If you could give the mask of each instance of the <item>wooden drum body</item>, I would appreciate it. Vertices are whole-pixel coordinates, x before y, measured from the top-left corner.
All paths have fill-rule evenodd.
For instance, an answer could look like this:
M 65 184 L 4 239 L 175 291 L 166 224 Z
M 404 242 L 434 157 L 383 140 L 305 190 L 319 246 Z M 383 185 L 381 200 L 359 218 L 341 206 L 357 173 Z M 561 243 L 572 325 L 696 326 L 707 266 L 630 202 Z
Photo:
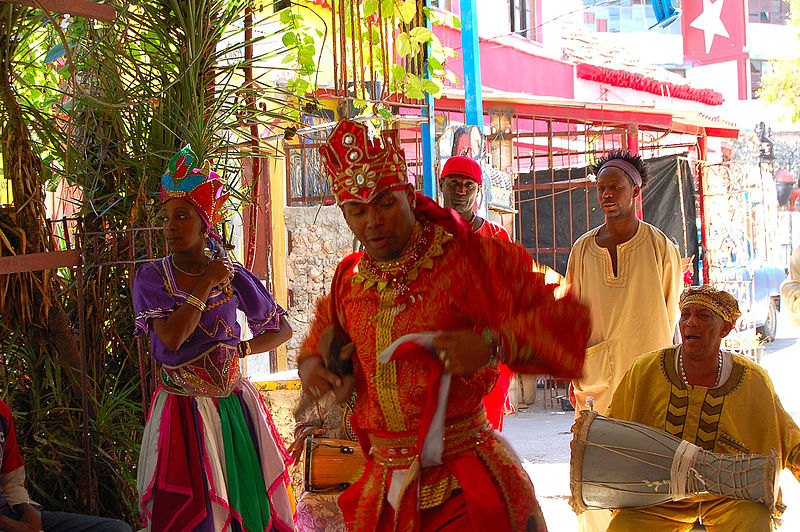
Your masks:
M 680 440 L 661 430 L 642 424 L 599 416 L 596 412 L 582 412 L 572 429 L 573 433 L 570 482 L 573 508 L 579 513 L 590 507 L 611 509 L 647 507 L 706 493 L 763 503 L 772 511 L 775 504 L 780 463 L 777 454 L 774 450 L 768 455 L 737 455 L 708 452 L 684 440 Z
M 306 440 L 304 458 L 304 491 L 315 492 L 325 491 L 333 489 L 343 490 L 356 481 L 362 475 L 366 461 L 358 442 L 309 436 Z

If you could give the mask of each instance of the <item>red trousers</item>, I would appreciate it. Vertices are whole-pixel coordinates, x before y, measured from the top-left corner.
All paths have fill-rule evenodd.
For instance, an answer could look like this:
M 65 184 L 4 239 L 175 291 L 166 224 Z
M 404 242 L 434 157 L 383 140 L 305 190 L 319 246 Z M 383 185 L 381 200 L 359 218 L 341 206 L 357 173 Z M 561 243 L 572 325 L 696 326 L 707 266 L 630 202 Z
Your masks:
M 473 529 L 470 524 L 463 495 L 460 491 L 455 493 L 444 503 L 434 508 L 421 511 L 421 523 L 420 530 L 428 532 L 460 532 Z M 379 520 L 377 530 L 392 530 L 394 518 L 394 511 L 390 504 L 384 504 Z

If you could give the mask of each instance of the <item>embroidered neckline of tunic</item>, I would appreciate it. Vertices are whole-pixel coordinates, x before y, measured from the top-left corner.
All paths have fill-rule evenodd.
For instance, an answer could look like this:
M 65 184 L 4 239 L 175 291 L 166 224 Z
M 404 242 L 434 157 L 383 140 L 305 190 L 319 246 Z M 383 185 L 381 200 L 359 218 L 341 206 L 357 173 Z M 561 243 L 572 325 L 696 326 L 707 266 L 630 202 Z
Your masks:
M 713 450 L 719 434 L 719 426 L 722 407 L 726 397 L 739 386 L 744 376 L 745 368 L 734 360 L 731 373 L 723 384 L 716 388 L 695 387 L 700 394 L 705 390 L 697 424 L 694 435 L 685 433 L 691 393 L 688 386 L 682 381 L 675 368 L 678 346 L 663 350 L 661 358 L 661 372 L 670 384 L 670 396 L 666 412 L 664 430 L 675 436 L 691 441 L 707 450 Z
M 390 288 L 405 286 L 407 282 L 416 280 L 421 269 L 433 269 L 434 258 L 443 255 L 443 244 L 451 239 L 452 235 L 446 232 L 442 226 L 428 223 L 424 224 L 416 222 L 412 231 L 410 242 L 400 257 L 391 261 L 375 261 L 365 253 L 361 258 L 358 265 L 357 272 L 353 279 L 353 283 L 362 283 L 365 289 L 375 287 L 379 293 Z
M 167 256 L 159 262 L 165 274 L 164 279 L 165 286 L 169 294 L 174 297 L 179 296 L 184 299 L 178 303 L 182 305 L 191 294 L 179 288 L 177 284 L 171 262 Z M 216 287 L 211 290 L 207 302 L 206 311 L 212 309 L 225 303 L 230 300 L 233 294 L 231 285 L 229 283 L 224 291 L 220 290 Z
M 162 277 L 166 289 L 169 295 L 175 299 L 177 305 L 183 305 L 190 294 L 178 287 L 171 266 L 171 262 L 167 257 L 158 261 L 164 274 Z M 233 294 L 232 288 L 229 284 L 225 291 L 214 288 L 210 294 L 207 305 L 205 310 L 207 311 L 228 302 L 231 298 Z M 221 325 L 229 336 L 233 336 L 233 328 L 221 315 L 217 315 L 214 320 L 213 329 L 209 329 L 204 326 L 202 322 L 198 322 L 198 328 L 202 330 L 208 337 L 214 338 L 217 334 Z
M 664 375 L 673 387 L 683 390 L 689 388 L 681 379 L 675 368 L 678 346 L 665 349 L 662 356 L 661 367 L 662 374 Z M 739 363 L 734 358 L 732 361 L 733 366 L 730 373 L 725 381 L 719 386 L 715 388 L 708 388 L 708 392 L 715 397 L 725 396 L 735 390 L 740 384 L 746 371 L 745 367 Z
M 401 256 L 392 261 L 374 261 L 366 254 L 362 255 L 352 283 L 362 283 L 365 290 L 375 288 L 379 299 L 377 313 L 375 317 L 375 354 L 383 351 L 393 340 L 392 332 L 397 314 L 399 302 L 407 297 L 413 302 L 414 297 L 406 283 L 417 279 L 420 269 L 432 269 L 435 257 L 443 255 L 443 243 L 453 238 L 441 226 L 416 222 L 409 243 Z M 379 406 L 389 429 L 395 432 L 401 432 L 407 429 L 406 420 L 403 415 L 399 395 L 395 360 L 385 364 L 379 364 L 372 378 Z
M 597 244 L 595 237 L 602 226 L 596 228 L 590 233 L 588 245 L 589 252 L 599 257 L 603 261 L 604 269 L 604 284 L 607 286 L 626 287 L 630 274 L 630 265 L 631 261 L 629 255 L 641 245 L 645 242 L 647 237 L 646 232 L 643 228 L 644 222 L 640 221 L 636 232 L 631 239 L 616 246 L 617 254 L 617 275 L 614 277 L 613 267 L 609 250 Z

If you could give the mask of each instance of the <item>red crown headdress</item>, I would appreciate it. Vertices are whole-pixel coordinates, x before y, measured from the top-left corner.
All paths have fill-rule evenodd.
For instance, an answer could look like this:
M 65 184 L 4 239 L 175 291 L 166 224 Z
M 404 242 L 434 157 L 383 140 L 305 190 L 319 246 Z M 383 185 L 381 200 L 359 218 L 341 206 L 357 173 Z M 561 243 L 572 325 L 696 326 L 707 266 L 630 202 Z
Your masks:
M 350 202 L 368 203 L 385 190 L 405 188 L 408 182 L 404 152 L 400 146 L 398 130 L 383 130 L 379 139 L 369 137 L 366 125 L 346 119 L 341 119 L 320 149 L 326 169 L 327 176 L 339 205 Z
M 193 204 L 205 223 L 211 228 L 224 218 L 225 213 L 222 207 L 231 194 L 220 194 L 224 184 L 219 175 L 210 170 L 210 165 L 207 160 L 204 167 L 198 167 L 198 159 L 190 147 L 186 146 L 175 155 L 169 162 L 167 172 L 162 176 L 161 197 L 162 203 L 175 198 L 181 198 Z

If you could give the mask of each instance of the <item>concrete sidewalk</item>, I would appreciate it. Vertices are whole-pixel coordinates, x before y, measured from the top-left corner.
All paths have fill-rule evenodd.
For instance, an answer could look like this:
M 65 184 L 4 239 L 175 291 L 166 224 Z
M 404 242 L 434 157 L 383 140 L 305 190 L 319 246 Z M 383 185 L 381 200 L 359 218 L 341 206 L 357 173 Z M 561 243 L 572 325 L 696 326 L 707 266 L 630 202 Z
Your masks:
M 559 410 L 543 410 L 541 404 L 534 404 L 526 410 L 506 416 L 504 423 L 504 434 L 518 454 L 525 469 L 534 483 L 536 494 L 550 531 L 555 532 L 577 530 L 577 519 L 568 502 L 570 494 L 569 480 L 570 476 L 569 467 L 571 434 L 570 429 L 574 420 L 574 412 L 563 412 Z

